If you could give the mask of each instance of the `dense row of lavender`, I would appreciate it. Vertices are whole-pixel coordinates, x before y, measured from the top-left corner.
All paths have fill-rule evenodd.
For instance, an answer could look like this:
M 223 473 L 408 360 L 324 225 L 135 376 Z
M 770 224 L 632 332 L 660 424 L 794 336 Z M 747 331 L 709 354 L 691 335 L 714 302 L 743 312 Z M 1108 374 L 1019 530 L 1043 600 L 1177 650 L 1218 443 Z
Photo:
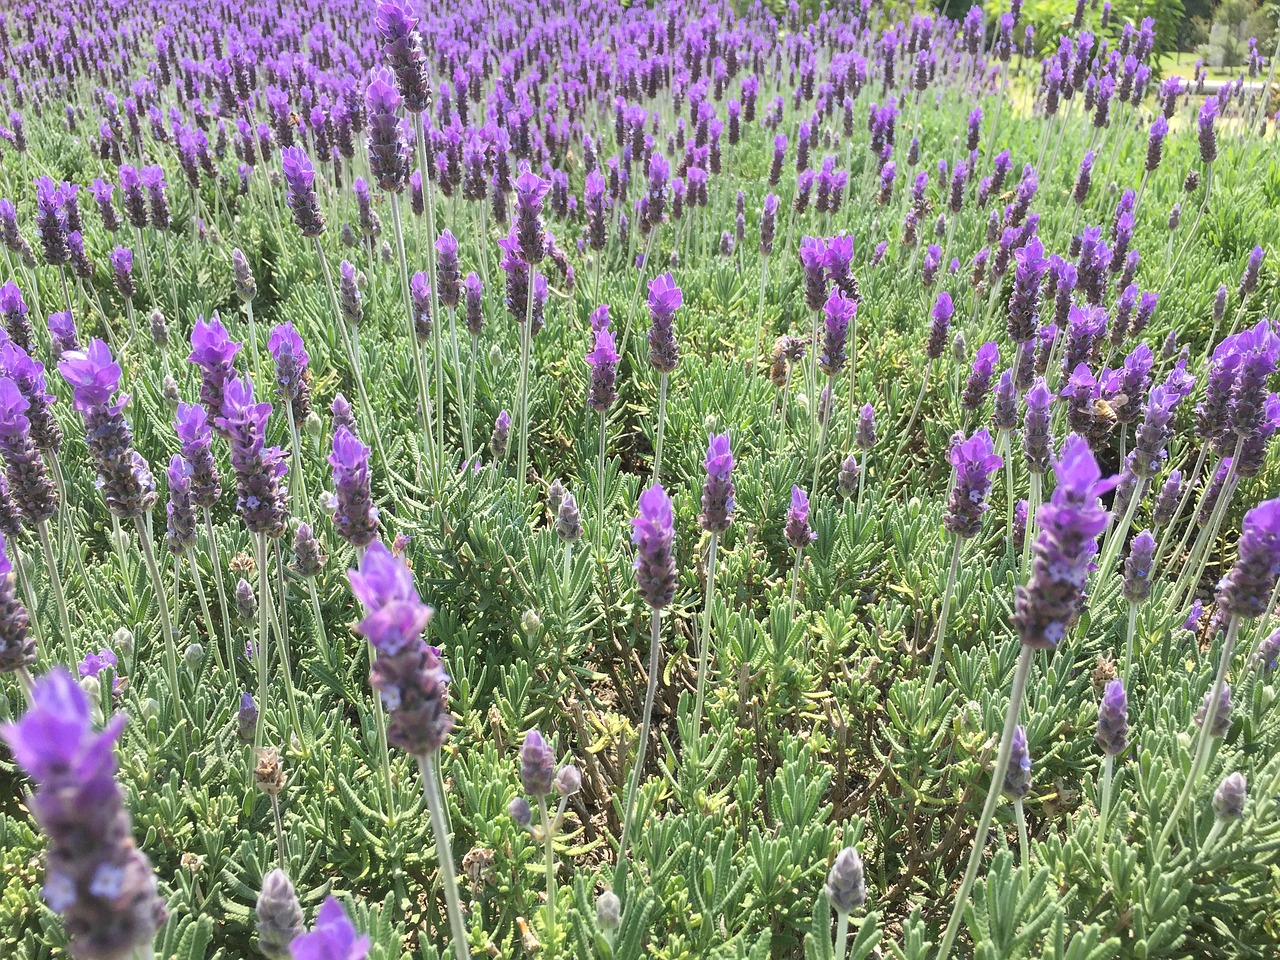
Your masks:
M 83 960 L 265 956 L 313 960 L 485 954 L 859 957 L 1190 955 L 1215 936 L 1245 957 L 1277 946 L 1268 879 L 1279 868 L 1280 724 L 1273 711 L 1280 646 L 1280 475 L 1276 253 L 1280 184 L 1270 172 L 1272 66 L 1253 45 L 1246 84 L 1161 76 L 1154 25 L 1083 1 L 1061 36 L 1037 37 L 1016 2 L 990 19 L 976 6 L 959 20 L 868 2 L 809 12 L 718 4 L 488 4 L 448 10 L 382 3 L 82 3 L 0 14 L 7 122 L 0 123 L 0 458 L 0 658 L 16 806 L 0 814 L 16 874 L 0 900 L 0 941 L 38 957 L 51 947 Z

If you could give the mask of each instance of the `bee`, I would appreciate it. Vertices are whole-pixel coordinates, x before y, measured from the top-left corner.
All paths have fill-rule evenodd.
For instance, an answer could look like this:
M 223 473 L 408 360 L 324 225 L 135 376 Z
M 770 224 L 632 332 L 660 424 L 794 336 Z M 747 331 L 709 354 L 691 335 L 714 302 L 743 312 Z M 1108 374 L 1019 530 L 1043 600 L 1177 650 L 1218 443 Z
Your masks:
M 291 111 L 289 117 L 289 121 L 291 125 L 300 130 L 302 129 L 303 125 L 300 115 L 295 111 Z
M 1129 397 L 1124 394 L 1119 394 L 1109 400 L 1100 397 L 1094 401 L 1093 412 L 1095 417 L 1105 422 L 1110 426 L 1114 426 L 1118 419 L 1118 412 L 1128 403 Z

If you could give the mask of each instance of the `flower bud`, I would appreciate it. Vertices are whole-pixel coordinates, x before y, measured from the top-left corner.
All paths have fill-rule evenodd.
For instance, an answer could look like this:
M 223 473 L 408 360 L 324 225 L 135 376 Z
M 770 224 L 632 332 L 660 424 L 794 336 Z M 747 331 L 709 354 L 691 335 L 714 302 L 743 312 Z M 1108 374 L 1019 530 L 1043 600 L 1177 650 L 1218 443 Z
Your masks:
M 610 890 L 605 890 L 597 899 L 596 903 L 598 924 L 606 933 L 617 929 L 620 924 L 621 916 L 621 902 L 615 893 Z

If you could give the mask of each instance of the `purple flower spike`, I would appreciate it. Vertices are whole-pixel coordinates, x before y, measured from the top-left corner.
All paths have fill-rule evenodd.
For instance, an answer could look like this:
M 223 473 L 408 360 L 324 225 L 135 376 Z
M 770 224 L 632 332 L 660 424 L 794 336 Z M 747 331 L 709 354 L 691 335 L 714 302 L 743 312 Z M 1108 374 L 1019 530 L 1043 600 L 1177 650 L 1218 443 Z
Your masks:
M 238 377 L 227 382 L 221 415 L 214 421 L 230 440 L 232 465 L 236 475 L 237 509 L 250 533 L 276 538 L 284 535 L 287 507 L 281 481 L 287 471 L 284 454 L 278 447 L 265 447 L 266 428 L 271 411 L 271 404 L 255 402 L 252 381 Z
M 139 517 L 148 511 L 157 499 L 154 479 L 146 460 L 133 448 L 133 433 L 122 412 L 129 399 L 126 394 L 114 400 L 122 372 L 105 341 L 94 339 L 86 351 L 66 351 L 59 363 L 59 371 L 72 387 L 74 408 L 83 416 L 87 443 L 104 497 L 110 510 L 121 518 Z
M 1105 690 L 1099 709 L 1095 738 L 1095 742 L 1108 756 L 1115 757 L 1124 752 L 1128 741 L 1128 712 L 1127 697 L 1122 680 L 1117 678 L 1110 681 Z
M 366 960 L 370 947 L 370 939 L 366 936 L 359 936 L 341 904 L 331 895 L 324 902 L 317 915 L 315 926 L 311 932 L 300 935 L 290 943 L 289 948 L 292 960 Z
M 534 797 L 545 797 L 551 793 L 555 772 L 555 755 L 538 730 L 532 730 L 527 733 L 520 751 L 520 778 L 524 791 Z
M 991 388 L 991 380 L 996 366 L 999 362 L 999 348 L 994 342 L 987 342 L 978 349 L 971 371 L 962 393 L 961 406 L 967 411 L 975 411 L 982 407 Z
M 376 538 L 379 524 L 377 507 L 372 503 L 369 464 L 370 450 L 347 426 L 339 426 L 334 433 L 331 454 L 328 460 L 331 467 L 337 508 L 334 517 L 335 531 L 356 548 L 367 546 Z
M 447 678 L 436 653 L 420 636 L 432 617 L 433 609 L 421 602 L 408 566 L 379 541 L 372 542 L 366 550 L 358 568 L 347 572 L 353 593 L 367 614 L 354 628 L 379 651 L 369 678 L 389 713 L 388 741 L 418 758 L 438 752 L 454 723 L 447 709 Z
M 962 538 L 970 538 L 980 533 L 983 513 L 988 509 L 986 500 L 991 488 L 993 475 L 1003 464 L 1003 459 L 994 453 L 994 444 L 987 430 L 983 429 L 952 447 L 947 458 L 956 471 L 956 480 L 951 492 L 944 518 L 944 526 L 948 531 Z
M 1259 617 L 1265 612 L 1269 597 L 1280 575 L 1280 497 L 1262 503 L 1250 510 L 1244 518 L 1236 563 L 1218 585 L 1216 596 L 1219 607 L 1226 615 L 1250 619 Z
M 1086 440 L 1073 433 L 1064 444 L 1061 458 L 1055 466 L 1057 485 L 1050 500 L 1038 509 L 1036 519 L 1038 532 L 1033 549 L 1034 560 L 1030 581 L 1016 589 L 1014 621 L 1022 643 L 1034 648 L 1053 648 L 1063 638 L 1082 608 L 1087 580 L 1097 548 L 1097 539 L 1106 527 L 1109 515 L 1097 499 L 1116 485 L 1117 478 L 1104 480 Z
M 1017 800 L 1024 799 L 1029 794 L 1032 781 L 1032 761 L 1029 753 L 1025 728 L 1019 724 L 1015 729 L 1012 742 L 1012 747 L 1003 785 L 1003 790 L 1006 795 Z
M 651 327 L 648 335 L 650 363 L 659 373 L 670 373 L 676 369 L 679 355 L 674 328 L 674 314 L 683 304 L 682 291 L 675 283 L 671 273 L 667 272 L 649 282 L 648 306 L 651 317 Z
M 9 745 L 17 762 L 37 784 L 29 805 L 46 838 L 44 899 L 63 918 L 72 956 L 100 958 L 126 957 L 145 944 L 148 948 L 167 915 L 150 863 L 133 842 L 131 822 L 120 787 L 115 780 L 116 764 L 113 747 L 123 728 L 126 716 L 118 712 L 102 732 L 93 732 L 88 698 L 66 669 L 57 666 L 35 683 L 31 706 L 17 723 L 0 727 L 0 735 Z
M 733 518 L 735 489 L 731 477 L 734 461 L 730 446 L 729 433 L 710 436 L 704 467 L 707 474 L 702 493 L 702 512 L 698 518 L 703 529 L 710 533 L 722 533 L 727 530 Z
M 314 186 L 315 172 L 310 159 L 301 147 L 286 147 L 282 152 L 282 171 L 286 186 L 286 201 L 294 216 L 295 223 L 304 237 L 313 238 L 321 235 L 325 228 L 324 216 L 320 209 Z
M 282 400 L 289 403 L 298 395 L 309 360 L 301 337 L 289 321 L 272 328 L 268 343 L 268 348 L 275 362 L 277 386 Z
M 674 555 L 674 519 L 671 501 L 660 484 L 655 484 L 640 494 L 638 515 L 632 520 L 632 542 L 638 550 L 634 564 L 637 581 L 637 592 L 643 601 L 655 610 L 661 610 L 673 601 L 676 584 L 676 571 Z
M 180 444 L 180 452 L 191 468 L 192 499 L 195 504 L 202 508 L 211 508 L 219 501 L 221 490 L 217 468 L 212 452 L 212 434 L 205 409 L 201 406 L 179 403 L 174 424 Z
M 790 504 L 785 525 L 785 537 L 792 548 L 799 551 L 817 538 L 817 533 L 811 529 L 809 521 L 810 505 L 807 494 L 797 486 L 793 485 Z
M 948 292 L 944 291 L 939 293 L 931 312 L 931 324 L 929 337 L 926 344 L 926 357 L 931 361 L 939 359 L 945 350 L 949 328 L 950 320 L 954 312 L 953 300 Z
M 836 377 L 845 366 L 847 356 L 846 347 L 850 323 L 856 315 L 858 307 L 857 301 L 846 296 L 838 286 L 832 292 L 824 305 L 824 325 L 822 351 L 819 356 L 819 364 L 823 373 L 830 377 Z
M 1123 594 L 1130 603 L 1142 603 L 1150 597 L 1152 586 L 1153 561 L 1156 550 L 1156 542 L 1150 530 L 1144 530 L 1134 537 L 1130 545 L 1130 552 L 1125 562 L 1123 578 Z
M 604 324 L 594 332 L 594 349 L 586 355 L 586 362 L 591 367 L 587 402 L 590 407 L 600 413 L 606 412 L 617 398 L 616 385 L 617 368 L 620 361 L 612 331 L 608 328 L 607 309 L 606 305 Z
M 203 317 L 197 317 L 191 336 L 192 351 L 187 359 L 201 369 L 202 377 L 200 400 L 210 418 L 218 418 L 221 414 L 226 384 L 234 374 L 234 359 L 243 346 L 231 340 L 225 328 L 215 314 L 207 323 Z

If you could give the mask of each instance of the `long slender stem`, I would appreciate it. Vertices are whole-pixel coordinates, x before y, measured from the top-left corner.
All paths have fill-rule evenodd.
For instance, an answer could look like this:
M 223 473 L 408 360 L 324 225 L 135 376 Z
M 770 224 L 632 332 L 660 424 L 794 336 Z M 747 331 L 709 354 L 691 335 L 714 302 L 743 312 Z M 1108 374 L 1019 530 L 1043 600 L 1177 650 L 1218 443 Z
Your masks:
M 1013 803 L 1016 824 L 1019 838 L 1020 866 L 1026 867 L 1030 862 L 1029 840 L 1023 803 L 1021 799 L 1015 799 Z
M 707 589 L 699 647 L 698 671 L 693 722 L 693 739 L 699 759 L 703 756 L 701 748 L 701 722 L 704 708 L 706 683 L 708 668 L 711 626 L 714 606 L 719 534 L 715 532 L 711 532 L 708 550 Z
M 934 652 L 929 673 L 927 677 L 925 694 L 926 700 L 933 688 L 940 665 L 945 657 L 944 650 L 947 628 L 954 589 L 961 557 L 964 540 L 958 535 L 954 535 L 951 561 L 944 593 L 942 609 L 938 625 L 938 633 L 934 647 Z
M 41 520 L 36 525 L 37 532 L 54 595 L 59 618 L 59 624 L 66 650 L 67 666 L 75 670 L 78 660 L 69 620 L 67 603 L 50 538 L 47 520 Z
M 1203 772 L 1214 736 L 1212 730 L 1216 722 L 1219 700 L 1231 663 L 1240 623 L 1240 616 L 1232 615 L 1229 620 L 1221 654 L 1219 666 L 1209 693 L 1204 717 L 1199 730 L 1191 767 L 1186 781 L 1171 814 L 1166 822 L 1156 846 L 1157 850 L 1164 848 Z
M 556 922 L 556 879 L 554 847 L 554 837 L 545 796 L 539 796 L 538 801 L 539 811 L 543 829 L 543 837 L 545 861 L 545 873 L 547 904 L 547 928 L 550 932 L 555 930 Z
M 521 350 L 518 406 L 519 414 L 518 457 L 518 470 L 517 475 L 518 489 L 522 490 L 527 481 L 528 437 L 528 391 L 532 313 L 534 271 L 531 266 L 526 309 L 526 318 L 520 329 L 520 344 Z
M 435 396 L 437 412 L 436 435 L 436 460 L 434 475 L 439 479 L 444 459 L 443 421 L 444 415 L 442 352 L 440 335 L 438 283 L 435 257 L 427 255 L 432 315 L 432 346 L 434 362 Z M 434 243 L 436 237 L 435 218 L 435 194 L 434 181 L 426 160 L 425 133 L 422 121 L 419 117 L 414 120 L 418 154 L 425 194 L 425 209 L 429 242 Z M 530 303 L 534 286 L 531 271 L 529 287 Z
M 929 360 L 926 365 L 920 389 L 907 424 L 903 432 L 899 445 L 898 453 L 900 454 L 909 441 L 911 430 L 916 420 L 927 389 L 929 379 L 933 366 L 933 361 Z
M 1112 793 L 1114 758 L 1109 752 L 1105 757 L 1104 762 L 1099 812 L 1097 846 L 1097 859 L 1100 863 L 1102 860 L 1107 832 L 1108 816 Z
M 431 449 L 433 441 L 428 422 L 430 403 L 421 351 L 418 347 L 403 234 L 402 217 L 398 194 L 392 192 L 391 199 L 393 222 L 393 231 L 395 235 L 405 317 L 408 325 L 409 343 L 413 352 L 418 385 L 420 413 L 419 425 L 424 434 L 428 449 Z M 433 324 L 438 323 L 439 318 L 433 314 Z
M 615 880 L 615 889 L 622 888 L 628 860 L 629 844 L 639 786 L 645 762 L 660 664 L 661 646 L 661 609 L 653 609 L 651 617 L 651 630 L 647 685 L 640 731 L 637 746 L 636 758 L 629 781 L 624 806 L 623 829 L 619 847 Z
M 213 621 L 205 592 L 201 580 L 196 560 L 194 547 L 189 547 L 186 553 L 192 576 L 194 587 L 202 614 L 210 637 L 213 638 Z M 223 661 L 223 655 L 220 647 L 215 641 L 212 645 L 218 666 L 225 669 L 229 667 Z M 178 560 L 175 556 L 175 565 Z
M 1105 586 L 1114 564 L 1126 541 L 1127 534 L 1147 481 L 1143 478 L 1139 478 L 1135 482 L 1127 508 L 1119 526 L 1110 536 L 1094 579 L 1095 588 L 1101 588 Z
M 273 815 L 277 845 L 277 853 L 281 870 L 286 874 L 290 873 L 288 848 L 285 836 L 281 812 L 277 795 L 273 793 L 270 797 Z
M 468 409 L 463 406 L 465 396 L 463 387 L 462 372 L 456 324 L 457 307 L 450 307 L 449 312 L 449 325 L 451 350 L 454 369 L 454 376 L 459 425 L 459 429 L 462 434 L 464 457 L 469 462 L 474 451 L 473 439 L 468 421 Z M 443 410 L 440 415 L 443 419 Z
M 1018 723 L 1021 705 L 1035 649 L 1024 645 L 1021 649 L 1011 689 L 1009 706 L 987 797 L 975 830 L 975 838 L 963 880 L 957 894 L 951 915 L 940 945 L 936 960 L 946 960 L 954 943 L 981 861 L 987 834 L 1002 792 L 1005 775 L 1012 749 L 1013 736 Z
M 156 560 L 150 534 L 149 526 L 142 517 L 135 517 L 135 526 L 138 533 L 144 559 L 157 599 L 165 647 L 166 668 L 169 675 L 172 696 L 181 697 L 177 667 L 177 653 L 175 635 L 163 581 Z
M 454 868 L 450 836 L 443 805 L 434 770 L 433 756 L 428 754 L 418 758 L 423 782 L 424 795 L 435 841 L 441 877 L 454 944 L 454 960 L 470 960 L 470 951 Z
M 307 492 L 303 467 L 303 461 L 300 438 L 291 400 L 283 403 L 286 410 L 290 434 L 291 446 L 294 462 L 294 468 L 290 483 L 297 482 L 297 492 L 290 490 L 295 506 L 301 501 L 304 516 L 309 524 L 312 523 L 311 508 Z
M 653 469 L 653 483 L 659 482 L 662 457 L 668 383 L 668 373 L 662 372 L 659 379 L 660 384 L 658 414 Z
M 603 548 L 603 533 L 606 522 L 605 489 L 606 442 L 607 435 L 606 424 L 607 411 L 601 411 L 599 415 L 599 451 L 597 469 L 597 488 L 595 534 L 595 550 L 597 557 L 601 556 Z
M 268 665 L 267 650 L 269 635 L 269 602 L 266 539 L 264 535 L 258 535 L 255 540 L 258 581 L 258 645 L 255 658 L 257 668 L 258 692 L 258 707 L 264 720 L 256 725 L 255 738 L 255 748 L 261 748 L 263 744 L 266 724 L 268 677 Z
M 834 955 L 839 960 L 843 960 L 847 957 L 849 916 L 847 912 L 839 911 L 837 915 L 837 921 L 834 945 Z
M 219 605 L 227 657 L 227 668 L 234 676 L 235 670 L 235 651 L 220 559 L 209 507 L 203 508 L 207 543 Z

